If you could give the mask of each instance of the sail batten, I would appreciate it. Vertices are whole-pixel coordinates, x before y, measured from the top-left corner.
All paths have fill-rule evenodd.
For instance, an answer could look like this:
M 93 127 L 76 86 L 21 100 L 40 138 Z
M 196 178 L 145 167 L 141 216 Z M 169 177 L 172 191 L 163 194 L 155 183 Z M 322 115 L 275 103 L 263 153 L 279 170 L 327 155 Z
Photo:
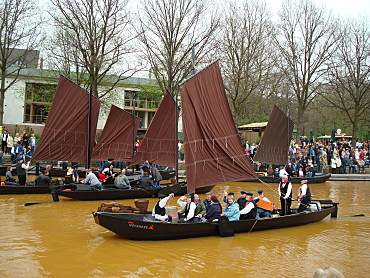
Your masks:
M 50 160 L 63 161 L 70 161 L 83 163 L 87 163 L 87 153 L 88 137 L 89 93 L 85 90 L 62 75 L 59 81 L 51 108 L 42 135 L 32 159 L 35 161 L 46 161 Z M 96 128 L 100 107 L 100 103 L 96 98 L 92 98 L 91 117 L 91 124 L 92 128 L 90 132 L 91 138 L 95 138 Z M 93 147 L 93 139 L 90 146 Z
M 156 113 L 147 131 L 140 147 L 135 155 L 133 160 L 130 166 L 146 161 L 162 166 L 175 167 L 176 165 L 176 150 L 177 146 L 176 137 L 176 104 L 168 92 L 166 92 Z
M 274 106 L 270 116 L 265 132 L 260 143 L 256 154 L 254 157 L 254 161 L 257 161 L 272 164 L 279 165 L 283 165 L 287 164 L 288 157 L 288 153 L 289 145 L 293 130 L 294 126 L 294 122 L 283 112 L 275 105 Z
M 133 117 L 134 117 L 131 113 L 127 112 L 122 109 L 112 105 L 105 125 L 102 133 L 92 153 L 92 160 L 100 160 L 104 161 L 109 158 L 113 158 L 117 161 L 127 162 L 132 160 L 133 152 L 133 131 L 135 135 L 136 135 L 140 122 L 139 118 L 135 117 L 135 126 L 133 129 Z
M 218 63 L 218 60 L 186 81 L 181 87 L 185 157 L 186 172 L 187 176 L 188 192 L 193 193 L 196 188 L 222 183 L 256 178 L 256 175 L 249 160 L 245 155 L 228 103 Z

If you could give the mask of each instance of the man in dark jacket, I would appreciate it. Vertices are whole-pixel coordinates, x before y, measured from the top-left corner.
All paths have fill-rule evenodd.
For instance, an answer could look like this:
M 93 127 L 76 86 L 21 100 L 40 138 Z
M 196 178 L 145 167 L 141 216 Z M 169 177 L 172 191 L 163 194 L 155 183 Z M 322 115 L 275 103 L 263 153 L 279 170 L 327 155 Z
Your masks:
M 30 162 L 29 161 L 26 165 L 24 162 L 23 157 L 18 159 L 18 163 L 16 165 L 16 169 L 18 177 L 19 183 L 21 185 L 25 185 L 26 183 L 27 177 L 26 179 L 27 173 L 26 171 L 29 169 Z
M 49 176 L 46 175 L 46 170 L 43 170 L 41 174 L 36 178 L 35 182 L 36 186 L 49 186 L 49 185 L 52 180 Z
M 239 210 L 240 210 L 244 209 L 247 203 L 247 193 L 248 192 L 244 191 L 239 192 L 241 193 L 241 197 L 237 200 L 237 202 L 239 206 Z
M 158 187 L 160 186 L 160 182 L 162 179 L 162 177 L 158 169 L 152 164 L 150 167 L 151 171 L 151 173 L 153 181 L 153 187 Z
M 152 187 L 152 180 L 149 176 L 149 173 L 148 172 L 144 172 L 144 174 L 140 179 L 139 187 L 142 188 L 148 188 Z

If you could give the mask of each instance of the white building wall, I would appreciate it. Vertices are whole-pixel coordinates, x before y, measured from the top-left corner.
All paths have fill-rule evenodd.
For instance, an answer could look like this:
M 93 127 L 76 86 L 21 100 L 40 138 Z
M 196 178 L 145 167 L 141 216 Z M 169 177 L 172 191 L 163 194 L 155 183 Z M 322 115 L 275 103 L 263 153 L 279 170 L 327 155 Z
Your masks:
M 5 94 L 4 105 L 4 124 L 23 124 L 24 109 L 25 95 L 26 82 L 23 80 L 19 80 L 14 84 L 7 90 Z M 10 83 L 10 79 L 6 79 L 6 85 Z

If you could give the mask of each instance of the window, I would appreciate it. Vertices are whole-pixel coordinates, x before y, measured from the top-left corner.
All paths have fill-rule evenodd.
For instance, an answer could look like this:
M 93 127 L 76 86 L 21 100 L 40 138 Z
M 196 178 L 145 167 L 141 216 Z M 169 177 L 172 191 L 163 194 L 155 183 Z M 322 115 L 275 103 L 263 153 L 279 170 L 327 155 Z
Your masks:
M 41 124 L 45 123 L 53 100 L 56 88 L 56 85 L 47 84 L 27 83 L 26 86 L 25 98 L 24 113 L 24 123 L 32 123 Z

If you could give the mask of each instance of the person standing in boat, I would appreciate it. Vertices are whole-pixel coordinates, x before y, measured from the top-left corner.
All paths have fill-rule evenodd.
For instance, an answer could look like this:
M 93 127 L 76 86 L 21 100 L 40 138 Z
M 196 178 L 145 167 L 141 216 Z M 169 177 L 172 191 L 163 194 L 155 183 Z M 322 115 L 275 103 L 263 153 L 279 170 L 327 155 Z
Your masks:
M 288 181 L 288 176 L 283 176 L 278 188 L 278 191 L 280 198 L 281 207 L 282 211 L 282 215 L 290 215 L 291 213 L 290 206 L 291 208 L 292 196 L 292 186 L 291 182 Z
M 152 187 L 152 178 L 150 177 L 148 172 L 144 172 L 143 176 L 140 177 L 139 187 L 142 188 L 148 188 Z
M 49 186 L 50 182 L 52 182 L 52 179 L 47 175 L 45 174 L 47 174 L 46 170 L 42 170 L 40 175 L 36 178 L 35 183 L 36 186 Z
M 162 177 L 158 169 L 159 168 L 156 168 L 153 164 L 149 166 L 151 167 L 150 168 L 153 181 L 153 187 L 158 187 L 160 186 L 160 182 L 162 179 Z
M 172 219 L 172 217 L 167 215 L 166 213 L 165 206 L 167 205 L 168 201 L 174 197 L 174 194 L 172 193 L 168 196 L 167 196 L 163 194 L 158 194 L 159 200 L 153 208 L 152 212 L 152 216 L 157 220 L 164 221 L 168 220 L 171 221 Z
M 74 174 L 74 170 L 72 167 L 68 169 L 66 174 L 65 176 L 64 183 L 67 185 L 75 184 L 77 180 L 76 179 Z
M 239 206 L 239 210 L 240 210 L 244 209 L 248 201 L 247 198 L 247 193 L 246 191 L 242 191 L 240 192 L 241 196 L 242 197 L 238 198 L 237 202 Z
M 83 183 L 92 185 L 90 186 L 92 187 L 102 191 L 103 187 L 96 176 L 91 169 L 87 169 L 86 172 L 87 173 L 88 173 L 85 180 L 84 179 Z
M 16 167 L 19 183 L 21 185 L 26 185 L 27 176 L 27 172 L 25 171 L 29 170 L 30 166 L 30 161 L 25 164 L 23 158 L 24 157 L 22 157 L 18 159 L 18 164 L 17 162 Z
M 190 194 L 187 194 L 187 195 L 180 197 L 177 202 L 180 207 L 185 208 L 184 213 L 179 221 L 180 222 L 186 222 L 191 223 L 189 222 L 194 222 L 196 208 L 196 204 L 192 201 L 192 198 Z
M 113 166 L 114 158 L 108 158 L 108 161 L 104 163 L 102 167 L 100 168 L 100 172 L 101 172 L 105 171 L 103 170 L 107 168 L 109 169 L 112 164 Z
M 302 212 L 308 207 L 311 202 L 311 196 L 310 189 L 308 186 L 308 181 L 306 180 L 302 180 L 301 182 L 301 186 L 299 189 L 298 199 L 297 199 L 300 203 L 300 205 L 298 209 L 298 212 Z
M 240 211 L 240 220 L 251 219 L 255 219 L 257 214 L 257 205 L 255 201 L 253 199 L 253 193 L 246 193 L 247 198 L 247 202 L 245 207 L 241 210 Z

